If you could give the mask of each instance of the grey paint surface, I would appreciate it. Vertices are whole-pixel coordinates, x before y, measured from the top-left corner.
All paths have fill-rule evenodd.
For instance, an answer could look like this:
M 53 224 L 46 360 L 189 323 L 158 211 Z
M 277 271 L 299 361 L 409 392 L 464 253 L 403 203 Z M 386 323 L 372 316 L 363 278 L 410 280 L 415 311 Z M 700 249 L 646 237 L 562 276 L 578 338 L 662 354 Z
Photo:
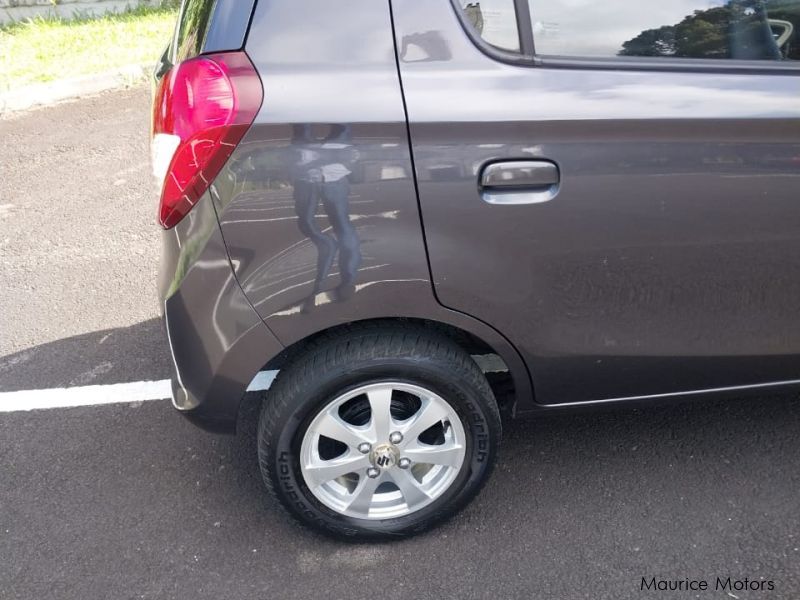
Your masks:
M 794 304 L 800 290 L 800 77 L 783 72 L 778 74 L 547 68 L 501 63 L 479 50 L 468 37 L 449 2 L 353 0 L 359 19 L 341 19 L 339 5 L 321 0 L 287 3 L 263 0 L 257 4 L 245 49 L 262 78 L 265 99 L 255 122 L 211 188 L 222 234 L 203 239 L 202 265 L 190 269 L 194 292 L 181 293 L 171 327 L 211 337 L 206 351 L 186 341 L 187 369 L 198 392 L 186 409 L 207 398 L 230 424 L 236 401 L 258 368 L 286 348 L 332 326 L 367 319 L 405 317 L 444 322 L 476 335 L 502 356 L 514 379 L 518 412 L 617 399 L 653 399 L 722 388 L 796 383 L 800 333 Z M 557 166 L 558 181 L 547 189 L 481 190 L 481 175 L 487 163 L 546 160 Z M 207 198 L 179 230 L 197 240 L 195 218 L 209 227 L 213 214 Z M 240 346 L 247 359 L 239 360 L 227 338 L 247 330 L 260 338 Z M 210 359 L 227 399 L 211 394 L 211 380 L 201 372 Z M 221 319 L 231 331 L 193 324 L 198 319 Z M 212 306 L 200 290 L 218 290 L 221 301 Z M 224 273 L 224 249 L 228 253 L 235 278 Z M 210 287 L 205 264 L 219 268 Z M 166 272 L 179 269 L 168 251 Z
M 395 63 L 388 3 L 365 0 L 356 1 L 357 20 L 336 20 L 340 9 L 335 3 L 304 0 L 303 6 L 269 1 L 258 3 L 246 49 L 262 78 L 266 97 L 261 112 L 220 178 L 231 188 L 221 193 L 221 226 L 237 276 L 248 297 L 282 342 L 291 343 L 298 329 L 315 329 L 313 321 L 342 322 L 383 310 L 379 297 L 414 298 L 431 290 L 414 188 L 403 107 Z M 319 16 L 311 23 L 305 18 L 310 12 Z M 328 27 L 334 19 L 341 23 L 341 27 Z M 354 284 L 348 289 L 339 286 L 342 281 Z M 354 302 L 343 301 L 348 293 Z
M 254 375 L 285 348 L 334 325 L 375 318 L 414 317 L 444 322 L 477 335 L 501 356 L 513 375 L 518 400 L 532 401 L 529 373 L 517 352 L 500 334 L 476 320 L 440 306 L 433 296 L 414 186 L 403 106 L 394 56 L 389 6 L 362 0 L 361 16 L 352 33 L 372 18 L 371 32 L 362 45 L 342 43 L 344 33 L 319 26 L 319 34 L 301 42 L 287 34 L 303 26 L 308 11 L 334 19 L 336 7 L 318 0 L 308 0 L 307 12 L 283 3 L 259 2 L 247 51 L 262 77 L 264 96 L 262 111 L 209 191 L 176 229 L 165 232 L 159 284 L 176 370 L 173 386 L 176 407 L 202 426 L 219 432 L 234 429 L 240 399 Z M 359 105 L 351 90 L 371 89 Z M 317 100 L 323 90 L 332 100 L 321 105 Z
M 164 303 L 165 325 L 167 329 L 176 371 L 173 380 L 173 404 L 209 429 L 225 431 L 232 429 L 237 417 L 240 399 L 249 383 L 269 358 L 279 353 L 283 348 L 272 335 L 244 296 L 233 274 L 220 232 L 210 193 L 206 193 L 186 218 L 174 228 L 162 233 L 163 246 L 159 283 L 159 291 Z
M 338 16 L 338 6 L 321 0 L 305 0 L 303 8 L 279 2 L 259 2 L 246 49 L 263 80 L 265 100 L 254 124 L 215 183 L 221 228 L 237 278 L 249 300 L 281 343 L 288 346 L 328 327 L 353 321 L 391 317 L 423 318 L 444 322 L 478 335 L 500 354 L 514 375 L 518 396 L 526 402 L 532 397 L 528 373 L 515 350 L 500 334 L 476 320 L 440 306 L 433 295 L 415 191 L 402 98 L 395 60 L 388 3 L 361 0 L 357 4 L 358 20 L 343 20 L 341 29 L 326 25 Z M 309 12 L 319 16 L 311 23 L 304 18 Z
M 677 392 L 796 379 L 800 337 L 796 308 L 800 279 L 800 76 L 786 76 L 539 68 L 501 64 L 478 50 L 465 34 L 449 3 L 393 0 L 402 79 L 407 105 L 425 230 L 437 296 L 445 306 L 469 312 L 508 335 L 530 365 L 539 403 L 560 403 Z M 517 206 L 492 206 L 480 200 L 478 173 L 487 161 L 547 159 L 559 164 L 561 179 L 556 197 L 546 203 Z

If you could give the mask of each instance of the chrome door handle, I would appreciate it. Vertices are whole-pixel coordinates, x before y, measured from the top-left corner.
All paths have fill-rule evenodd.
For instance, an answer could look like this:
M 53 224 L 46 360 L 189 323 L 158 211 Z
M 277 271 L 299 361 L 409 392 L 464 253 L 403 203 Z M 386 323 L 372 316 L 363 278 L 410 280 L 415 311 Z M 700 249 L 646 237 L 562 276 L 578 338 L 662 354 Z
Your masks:
M 528 204 L 539 203 L 548 201 L 556 196 L 560 183 L 560 175 L 558 167 L 555 163 L 545 160 L 520 160 L 491 163 L 485 166 L 481 172 L 479 185 L 482 199 L 491 204 Z

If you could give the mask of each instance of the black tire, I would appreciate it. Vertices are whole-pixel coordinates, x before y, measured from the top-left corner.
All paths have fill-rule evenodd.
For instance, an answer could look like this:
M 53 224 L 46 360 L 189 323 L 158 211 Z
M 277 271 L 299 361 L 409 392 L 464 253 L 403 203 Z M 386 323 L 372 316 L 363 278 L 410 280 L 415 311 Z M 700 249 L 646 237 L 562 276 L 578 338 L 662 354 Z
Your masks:
M 477 494 L 493 469 L 501 433 L 501 423 L 497 404 L 485 376 L 473 359 L 446 336 L 424 327 L 397 323 L 372 326 L 355 326 L 317 340 L 281 370 L 266 397 L 260 415 L 258 433 L 259 462 L 264 481 L 271 494 L 298 520 L 327 534 L 354 540 L 375 540 L 408 536 L 427 530 L 455 514 Z M 387 380 L 404 382 L 420 386 L 436 393 L 452 407 L 462 424 L 466 440 L 466 453 L 461 468 L 447 489 L 431 503 L 410 514 L 390 519 L 360 519 L 339 513 L 322 503 L 307 487 L 300 466 L 300 448 L 305 431 L 313 418 L 333 400 L 350 389 Z

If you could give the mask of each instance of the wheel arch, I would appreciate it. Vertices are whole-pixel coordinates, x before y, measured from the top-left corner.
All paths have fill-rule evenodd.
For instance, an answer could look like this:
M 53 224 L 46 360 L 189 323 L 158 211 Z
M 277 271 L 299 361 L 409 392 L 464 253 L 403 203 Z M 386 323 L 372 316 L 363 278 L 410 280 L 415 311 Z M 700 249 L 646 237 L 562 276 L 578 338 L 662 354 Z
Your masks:
M 262 369 L 266 371 L 279 370 L 314 344 L 323 343 L 325 339 L 345 331 L 351 331 L 355 328 L 372 328 L 401 324 L 418 328 L 422 331 L 432 331 L 447 337 L 472 356 L 493 356 L 481 362 L 481 366 L 492 363 L 491 372 L 486 374 L 502 411 L 513 416 L 516 412 L 519 405 L 523 407 L 533 401 L 533 392 L 529 373 L 525 364 L 515 348 L 501 335 L 486 325 L 478 331 L 465 327 L 463 323 L 457 324 L 443 320 L 414 317 L 375 317 L 338 324 L 318 330 L 287 345 L 282 352 L 269 360 Z

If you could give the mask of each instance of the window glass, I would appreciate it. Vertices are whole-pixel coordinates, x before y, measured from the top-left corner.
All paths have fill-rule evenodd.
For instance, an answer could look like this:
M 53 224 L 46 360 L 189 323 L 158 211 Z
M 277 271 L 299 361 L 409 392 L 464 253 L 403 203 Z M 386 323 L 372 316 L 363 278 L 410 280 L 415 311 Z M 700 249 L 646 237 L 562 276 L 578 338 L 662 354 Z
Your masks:
M 517 52 L 521 51 L 514 4 L 514 0 L 458 0 L 467 19 L 478 35 L 490 44 L 502 49 Z
M 201 52 L 206 34 L 209 18 L 215 3 L 204 0 L 184 0 L 179 18 L 174 44 L 176 62 L 195 57 Z
M 537 55 L 597 57 L 632 56 L 680 58 L 759 60 L 800 60 L 800 0 L 604 0 L 529 0 Z

